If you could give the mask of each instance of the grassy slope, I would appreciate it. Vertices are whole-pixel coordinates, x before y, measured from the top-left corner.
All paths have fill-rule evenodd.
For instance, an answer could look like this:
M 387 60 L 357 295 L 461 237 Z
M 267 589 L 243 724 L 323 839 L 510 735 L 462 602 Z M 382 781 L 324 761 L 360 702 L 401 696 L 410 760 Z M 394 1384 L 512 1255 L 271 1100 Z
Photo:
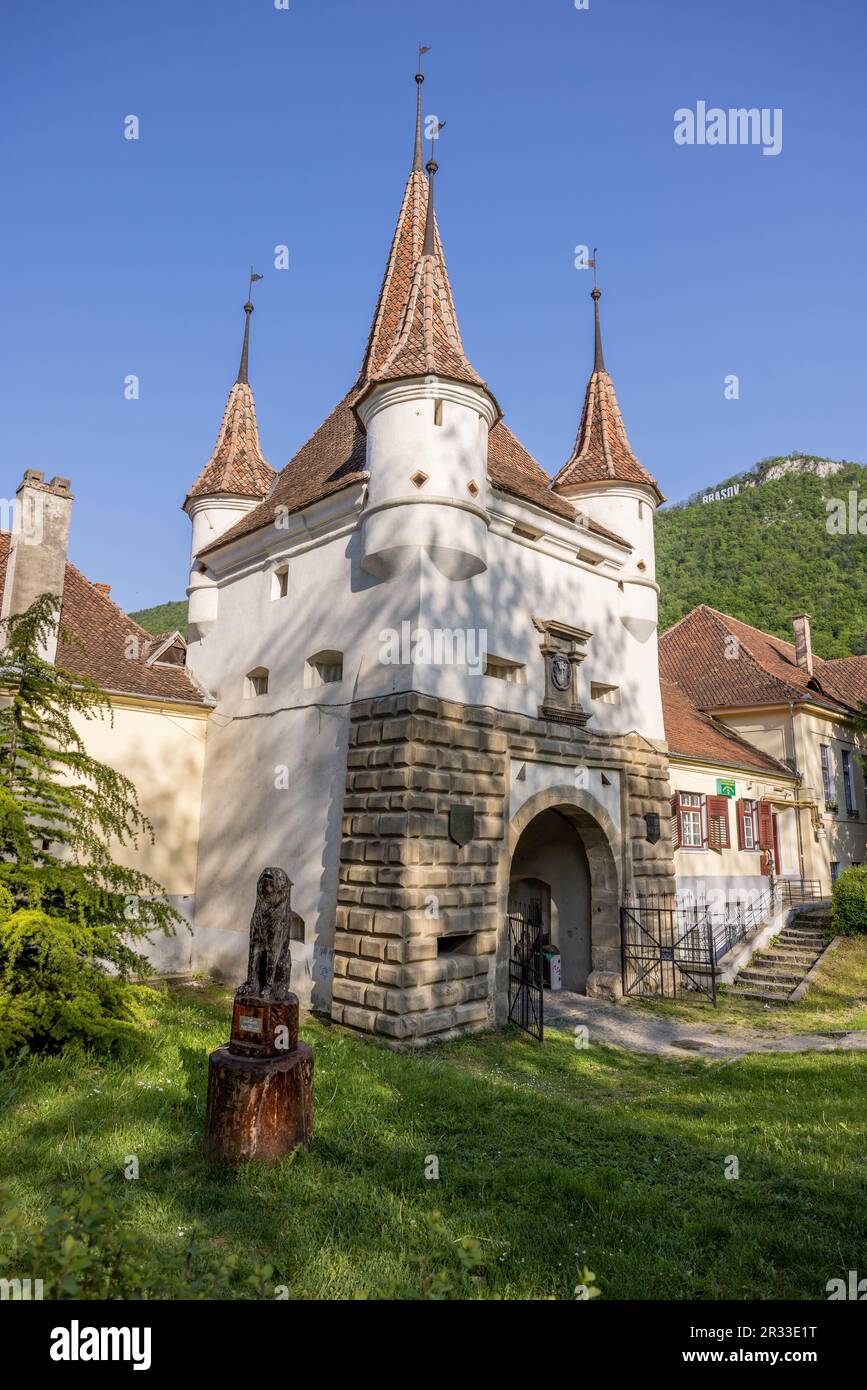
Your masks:
M 867 570 L 864 535 L 829 535 L 826 499 L 847 497 L 851 489 L 867 499 L 867 468 L 848 463 L 842 471 L 823 480 L 812 474 L 794 474 L 741 491 L 737 497 L 708 504 L 697 503 L 660 512 L 656 521 L 657 569 L 661 588 L 660 628 L 662 632 L 697 604 L 704 603 L 791 641 L 791 616 L 804 611 L 811 613 L 813 642 L 818 655 L 828 658 L 863 653 L 867 621 Z
M 768 1033 L 828 1033 L 867 1029 L 867 937 L 843 937 L 820 969 L 820 973 L 798 1005 L 785 1008 L 766 1006 L 760 1002 L 739 998 L 722 989 L 715 1009 L 709 1009 L 704 1000 L 687 996 L 675 1001 L 650 999 L 634 1001 L 634 1006 L 653 1015 L 668 1017 L 674 1021 L 696 1023 L 721 1028 L 730 1025 L 738 1025 Z
M 113 1171 L 140 1241 L 174 1249 L 192 1223 L 202 1223 L 215 1246 L 236 1251 L 245 1262 L 270 1261 L 294 1298 L 387 1294 L 392 1279 L 411 1296 L 419 1288 L 426 1213 L 440 1209 L 450 1237 L 476 1236 L 485 1250 L 477 1296 L 572 1298 L 584 1263 L 596 1272 L 603 1294 L 613 1299 L 824 1298 L 825 1281 L 862 1263 L 867 1226 L 862 1131 L 867 1055 L 755 1056 L 721 1067 L 695 1059 L 674 1063 L 598 1047 L 576 1052 L 569 1034 L 550 1032 L 543 1048 L 516 1033 L 483 1036 L 416 1054 L 400 1054 L 311 1018 L 303 1031 L 317 1053 L 314 1150 L 269 1172 L 253 1169 L 235 1175 L 206 1167 L 201 1157 L 208 1052 L 227 1037 L 228 994 L 186 988 L 176 995 L 154 992 L 147 1054 L 135 1062 L 102 1063 L 72 1056 L 28 1061 L 0 1075 L 0 1177 L 23 1193 L 29 1218 L 38 1221 L 61 1185 L 99 1168 Z M 119 1169 L 129 1153 L 139 1157 L 141 1179 L 124 1184 Z M 738 1181 L 723 1179 L 723 1160 L 734 1153 L 741 1161 Z M 424 1164 L 431 1153 L 439 1158 L 440 1181 L 425 1180 Z M 448 1261 L 434 1249 L 430 1269 Z
M 176 630 L 186 637 L 187 633 L 187 600 L 167 602 L 158 606 L 137 611 L 128 615 L 149 632 L 155 635 Z

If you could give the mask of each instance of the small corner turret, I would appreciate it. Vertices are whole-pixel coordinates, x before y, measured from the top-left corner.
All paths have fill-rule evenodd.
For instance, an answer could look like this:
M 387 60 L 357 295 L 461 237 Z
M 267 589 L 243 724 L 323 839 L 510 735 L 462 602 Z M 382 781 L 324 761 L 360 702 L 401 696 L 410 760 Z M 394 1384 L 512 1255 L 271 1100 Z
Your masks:
M 272 486 L 277 473 L 262 456 L 253 394 L 249 381 L 250 322 L 253 311 L 252 284 L 263 277 L 251 271 L 248 296 L 244 306 L 245 324 L 241 357 L 237 378 L 230 391 L 216 443 L 208 462 L 190 489 L 183 506 L 192 523 L 190 582 L 187 591 L 189 603 L 188 618 L 190 643 L 200 641 L 213 626 L 217 616 L 218 591 L 205 566 L 197 561 L 198 554 L 226 531 L 244 514 L 259 504 Z

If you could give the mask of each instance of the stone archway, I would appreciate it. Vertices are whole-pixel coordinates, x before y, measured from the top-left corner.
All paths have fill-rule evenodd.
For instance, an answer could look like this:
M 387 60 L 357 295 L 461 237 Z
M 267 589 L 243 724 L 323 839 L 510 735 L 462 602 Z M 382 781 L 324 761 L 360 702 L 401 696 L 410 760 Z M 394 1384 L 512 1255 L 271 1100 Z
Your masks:
M 509 826 L 498 875 L 499 928 L 496 973 L 496 1021 L 504 1023 L 507 1011 L 508 969 L 508 937 L 505 927 L 511 888 L 523 880 L 539 880 L 550 889 L 552 935 L 560 949 L 566 988 L 618 998 L 620 990 L 620 907 L 622 850 L 620 834 L 604 807 L 589 793 L 568 785 L 553 786 L 531 797 L 518 809 Z
M 584 993 L 591 968 L 590 871 L 582 841 L 573 823 L 557 809 L 545 809 L 533 818 L 520 835 L 513 854 L 510 873 L 510 914 L 524 903 L 539 903 L 544 940 L 551 942 L 560 951 L 563 989 Z

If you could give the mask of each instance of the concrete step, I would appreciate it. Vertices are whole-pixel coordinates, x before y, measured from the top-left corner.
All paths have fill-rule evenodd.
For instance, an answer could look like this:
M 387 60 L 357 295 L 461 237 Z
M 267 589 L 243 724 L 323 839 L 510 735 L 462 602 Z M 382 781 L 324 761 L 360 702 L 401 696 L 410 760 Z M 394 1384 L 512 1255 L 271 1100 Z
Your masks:
M 814 957 L 824 949 L 824 944 L 816 947 L 778 941 L 772 945 L 769 949 L 779 953 L 788 957 Z
M 803 977 L 803 972 L 784 969 L 776 969 L 772 967 L 756 967 L 750 966 L 740 972 L 737 977 L 739 981 L 748 981 L 761 980 L 776 981 L 780 983 L 791 983 L 793 986 L 800 982 Z
M 784 1005 L 788 1003 L 790 991 L 780 994 L 771 992 L 766 989 L 750 988 L 740 988 L 736 985 L 729 988 L 728 995 L 740 998 L 746 998 L 761 1001 L 769 1004 Z

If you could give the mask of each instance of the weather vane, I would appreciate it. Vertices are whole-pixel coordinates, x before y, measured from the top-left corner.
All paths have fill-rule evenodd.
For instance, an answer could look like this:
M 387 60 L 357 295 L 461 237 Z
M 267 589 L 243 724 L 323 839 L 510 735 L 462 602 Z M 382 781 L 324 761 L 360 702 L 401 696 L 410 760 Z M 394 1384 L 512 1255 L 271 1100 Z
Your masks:
M 255 273 L 251 265 L 249 276 L 248 297 L 248 303 L 252 303 L 252 287 L 255 282 L 260 280 L 264 277 L 256 272 Z

